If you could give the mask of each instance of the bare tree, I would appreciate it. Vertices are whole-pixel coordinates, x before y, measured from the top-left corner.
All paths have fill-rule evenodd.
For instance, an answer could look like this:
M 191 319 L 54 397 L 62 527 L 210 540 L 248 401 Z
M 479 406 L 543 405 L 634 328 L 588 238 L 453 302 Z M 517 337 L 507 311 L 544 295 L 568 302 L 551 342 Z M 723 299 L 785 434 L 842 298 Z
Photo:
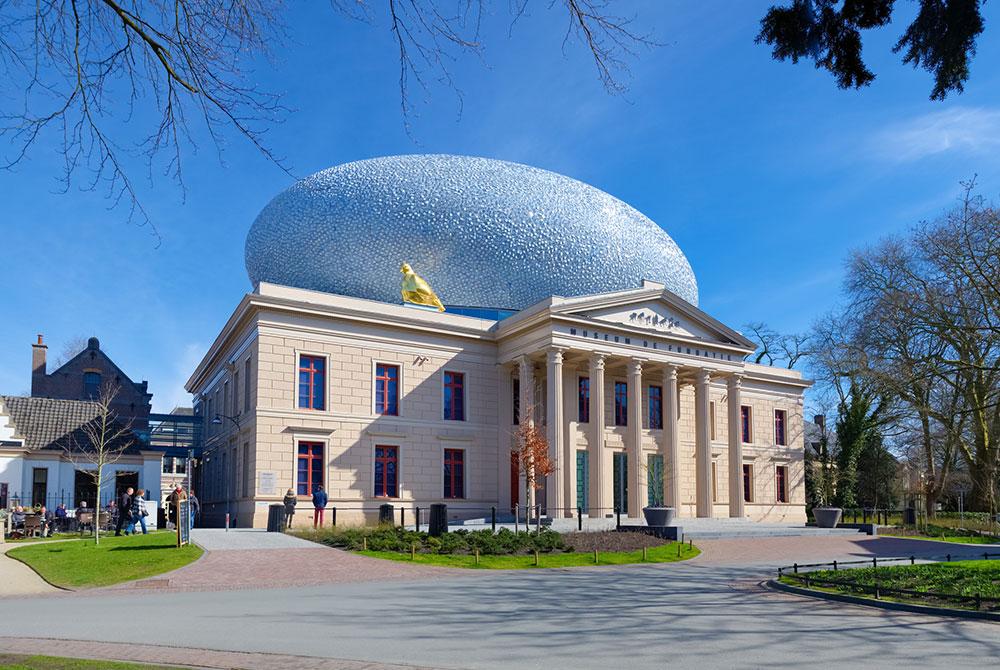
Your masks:
M 140 200 L 136 184 L 139 177 L 128 168 L 128 158 L 135 155 L 145 162 L 150 182 L 155 170 L 174 180 L 183 193 L 186 156 L 197 149 L 193 138 L 199 131 L 207 133 L 219 153 L 225 136 L 231 132 L 249 142 L 269 161 L 287 172 L 286 164 L 265 141 L 266 130 L 288 113 L 278 94 L 260 89 L 252 77 L 253 66 L 284 44 L 283 6 L 280 0 L 38 0 L 34 2 L 0 2 L 0 72 L 7 87 L 0 110 L 0 133 L 11 145 L 0 165 L 9 168 L 22 163 L 43 136 L 51 136 L 61 143 L 63 189 L 78 183 L 88 190 L 103 190 L 114 205 L 127 206 L 130 219 L 156 230 Z M 411 112 L 408 93 L 411 79 L 425 90 L 434 82 L 458 91 L 449 68 L 458 57 L 468 54 L 481 55 L 480 26 L 497 0 L 330 0 L 339 15 L 378 24 L 379 13 L 395 39 L 399 54 L 399 87 L 405 121 Z M 563 43 L 575 36 L 592 55 L 600 80 L 610 91 L 622 92 L 627 60 L 639 46 L 653 46 L 648 37 L 632 30 L 631 19 L 611 13 L 612 0 L 552 0 L 545 9 L 561 6 L 569 20 Z M 507 0 L 512 25 L 528 14 L 528 0 Z M 151 113 L 157 120 L 144 128 L 127 122 Z
M 76 335 L 65 341 L 58 355 L 53 361 L 51 369 L 55 370 L 62 366 L 82 351 L 86 349 L 88 341 L 88 337 L 81 335 Z
M 762 322 L 753 322 L 745 325 L 744 330 L 749 331 L 749 336 L 758 346 L 753 362 L 757 364 L 773 365 L 779 346 L 780 335 L 775 331 Z
M 64 448 L 67 459 L 80 471 L 85 473 L 93 479 L 97 493 L 97 501 L 95 505 L 94 538 L 98 545 L 100 541 L 100 494 L 104 481 L 105 469 L 119 461 L 122 456 L 133 443 L 133 434 L 131 430 L 131 420 L 122 422 L 111 407 L 120 388 L 111 381 L 103 385 L 98 398 L 92 401 L 96 411 L 94 418 L 80 426 L 79 431 L 80 435 L 73 434 Z M 128 510 L 119 510 L 120 515 Z

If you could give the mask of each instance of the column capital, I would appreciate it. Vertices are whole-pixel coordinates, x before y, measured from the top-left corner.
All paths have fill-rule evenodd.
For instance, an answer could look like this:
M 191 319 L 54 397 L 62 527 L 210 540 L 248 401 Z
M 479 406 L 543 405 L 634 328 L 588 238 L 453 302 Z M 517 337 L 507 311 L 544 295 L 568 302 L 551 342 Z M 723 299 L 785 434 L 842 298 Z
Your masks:
M 602 352 L 591 352 L 589 359 L 591 368 L 603 370 L 605 366 L 605 360 L 608 355 Z
M 707 368 L 697 368 L 695 373 L 696 375 L 696 381 L 700 384 L 708 384 L 711 379 L 712 370 Z
M 743 381 L 743 375 L 739 373 L 734 373 L 729 376 L 727 380 L 727 384 L 730 389 L 740 389 Z
M 630 358 L 628 362 L 628 368 L 629 374 L 634 375 L 641 375 L 642 371 L 642 366 L 644 362 L 647 362 L 647 359 L 639 358 Z
M 661 370 L 667 379 L 674 381 L 676 381 L 679 373 L 680 367 L 679 365 L 672 363 L 665 363 L 661 365 Z
M 564 347 L 560 347 L 554 346 L 546 349 L 547 361 L 550 364 L 561 364 L 563 361 L 563 354 L 567 349 Z

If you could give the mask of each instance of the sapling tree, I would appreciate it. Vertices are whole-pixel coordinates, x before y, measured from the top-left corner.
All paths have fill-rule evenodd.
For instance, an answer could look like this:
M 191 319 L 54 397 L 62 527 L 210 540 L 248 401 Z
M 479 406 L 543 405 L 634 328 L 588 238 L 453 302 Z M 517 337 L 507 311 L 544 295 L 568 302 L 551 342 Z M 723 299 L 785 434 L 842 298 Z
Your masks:
M 94 512 L 95 520 L 93 525 L 95 544 L 100 543 L 100 494 L 104 481 L 106 468 L 118 462 L 126 451 L 133 443 L 134 435 L 131 429 L 131 420 L 122 421 L 111 407 L 119 391 L 119 385 L 109 382 L 103 385 L 99 395 L 91 403 L 94 407 L 94 416 L 71 435 L 67 443 L 63 446 L 67 459 L 80 471 L 91 477 L 95 484 L 97 495 Z M 125 509 L 118 513 L 125 513 Z
M 532 509 L 535 505 L 535 492 L 543 487 L 547 477 L 555 471 L 555 464 L 549 454 L 549 445 L 543 431 L 538 428 L 533 421 L 523 421 L 514 433 L 514 441 L 512 447 L 512 454 L 518 463 L 520 472 L 524 479 L 528 508 Z M 528 416 L 533 415 L 529 410 Z

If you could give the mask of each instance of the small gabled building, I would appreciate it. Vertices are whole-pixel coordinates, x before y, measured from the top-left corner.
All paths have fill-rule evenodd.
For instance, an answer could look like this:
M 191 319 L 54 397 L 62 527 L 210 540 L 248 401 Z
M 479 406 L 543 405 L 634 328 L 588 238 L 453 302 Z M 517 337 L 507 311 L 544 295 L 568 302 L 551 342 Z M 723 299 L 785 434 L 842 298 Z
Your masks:
M 160 485 L 161 451 L 149 449 L 139 433 L 128 429 L 110 448 L 123 450 L 119 459 L 105 468 L 102 490 L 98 493 L 92 473 L 95 467 L 73 454 L 89 448 L 86 426 L 100 420 L 101 410 L 97 403 L 90 401 L 11 396 L 0 396 L 0 508 L 15 505 L 45 505 L 51 508 L 60 503 L 72 508 L 85 501 L 91 506 L 105 503 L 127 487 L 146 488 L 148 500 L 159 500 Z

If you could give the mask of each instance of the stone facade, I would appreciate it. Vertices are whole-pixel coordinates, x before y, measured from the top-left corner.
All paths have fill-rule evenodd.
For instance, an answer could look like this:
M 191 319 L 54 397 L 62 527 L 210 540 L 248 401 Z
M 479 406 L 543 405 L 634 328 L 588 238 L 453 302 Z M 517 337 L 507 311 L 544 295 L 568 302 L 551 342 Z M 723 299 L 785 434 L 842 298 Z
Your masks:
M 648 503 L 649 470 L 635 465 L 655 454 L 662 456 L 664 498 L 684 516 L 745 516 L 756 520 L 804 522 L 802 393 L 808 385 L 797 372 L 744 363 L 753 344 L 652 281 L 637 289 L 572 299 L 552 298 L 499 322 L 262 283 L 242 301 L 186 385 L 196 399 L 195 412 L 205 420 L 202 500 L 206 524 L 221 524 L 227 511 L 235 526 L 265 525 L 268 505 L 279 501 L 289 488 L 297 489 L 299 453 L 303 443 L 321 448 L 322 480 L 340 524 L 374 519 L 383 501 L 405 509 L 411 522 L 414 508 L 445 501 L 455 517 L 483 517 L 494 505 L 501 513 L 529 503 L 521 485 L 512 488 L 510 451 L 515 421 L 533 421 L 545 428 L 557 469 L 537 497 L 550 516 L 571 516 L 579 506 L 589 515 L 609 515 L 625 504 L 633 517 Z M 324 361 L 324 408 L 299 408 L 297 389 L 301 356 Z M 375 412 L 375 376 L 377 363 L 399 366 L 399 415 L 380 415 Z M 392 499 L 375 496 L 375 447 L 398 449 L 398 492 Z M 444 372 L 464 374 L 464 420 L 444 419 Z M 463 497 L 444 499 L 444 450 L 463 450 Z M 616 426 L 615 381 L 627 384 L 627 424 Z M 663 427 L 650 427 L 650 386 L 661 388 Z M 579 377 L 588 377 L 594 395 L 581 422 Z M 740 406 L 749 407 L 750 440 L 740 439 Z M 785 445 L 776 445 L 775 410 L 784 411 Z M 749 500 L 744 501 L 744 469 L 729 470 L 733 458 L 750 467 Z M 297 524 L 311 522 L 309 494 L 301 496 Z M 782 470 L 787 502 L 778 502 L 778 467 Z M 586 486 L 578 488 L 577 472 L 586 472 Z M 729 397 L 740 397 L 731 412 Z

